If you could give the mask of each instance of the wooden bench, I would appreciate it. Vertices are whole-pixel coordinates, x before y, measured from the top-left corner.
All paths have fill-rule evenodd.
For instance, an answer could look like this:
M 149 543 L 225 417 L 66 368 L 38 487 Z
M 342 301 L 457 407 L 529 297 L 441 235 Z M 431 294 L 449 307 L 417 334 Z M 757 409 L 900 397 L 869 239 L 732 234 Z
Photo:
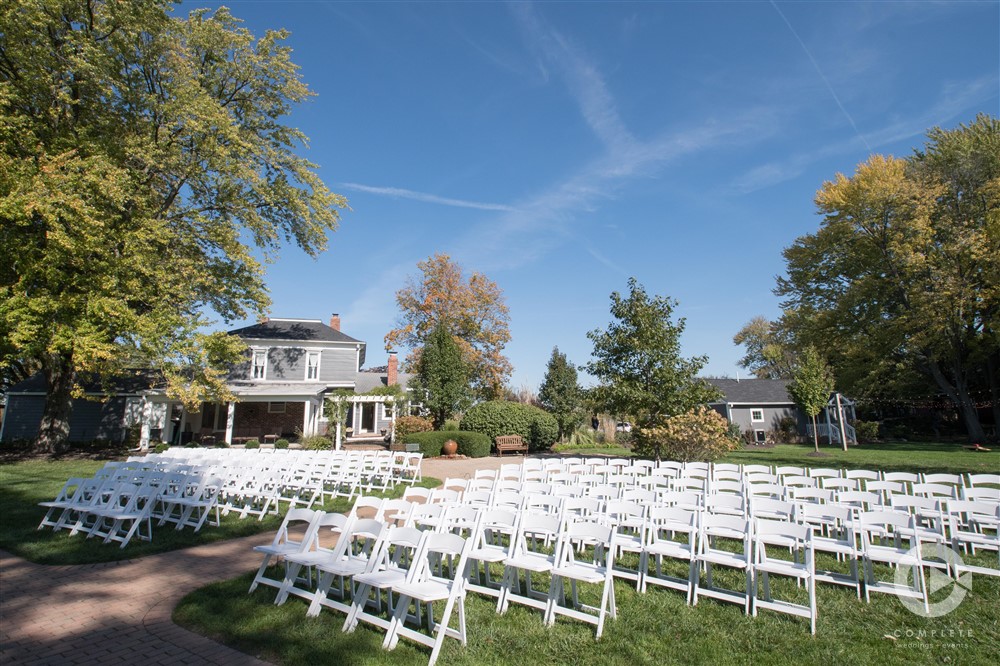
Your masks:
M 528 453 L 528 446 L 519 435 L 506 435 L 502 436 L 498 436 L 495 441 L 498 456 L 502 457 L 505 452 L 524 453 Z

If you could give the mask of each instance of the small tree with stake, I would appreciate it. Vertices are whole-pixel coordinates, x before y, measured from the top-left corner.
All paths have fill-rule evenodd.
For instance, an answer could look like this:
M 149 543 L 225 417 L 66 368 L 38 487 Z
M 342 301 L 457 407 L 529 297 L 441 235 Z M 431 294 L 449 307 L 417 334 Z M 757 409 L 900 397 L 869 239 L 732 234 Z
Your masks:
M 829 366 L 814 347 L 808 347 L 801 355 L 795 368 L 792 381 L 788 386 L 788 391 L 795 403 L 812 419 L 815 451 L 819 452 L 816 417 L 827 403 L 834 386 L 833 374 Z

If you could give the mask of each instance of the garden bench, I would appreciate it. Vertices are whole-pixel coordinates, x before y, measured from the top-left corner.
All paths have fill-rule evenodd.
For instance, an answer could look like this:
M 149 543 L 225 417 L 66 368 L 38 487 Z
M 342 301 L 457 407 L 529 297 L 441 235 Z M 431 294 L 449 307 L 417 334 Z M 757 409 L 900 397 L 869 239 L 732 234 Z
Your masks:
M 498 436 L 495 441 L 498 456 L 502 457 L 505 452 L 524 453 L 528 453 L 528 446 L 519 435 L 506 435 L 502 436 Z

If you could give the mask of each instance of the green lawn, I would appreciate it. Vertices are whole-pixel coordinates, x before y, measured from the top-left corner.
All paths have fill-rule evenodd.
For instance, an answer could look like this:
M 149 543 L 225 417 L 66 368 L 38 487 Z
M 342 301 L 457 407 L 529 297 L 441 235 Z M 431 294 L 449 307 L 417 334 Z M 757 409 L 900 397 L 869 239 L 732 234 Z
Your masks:
M 744 616 L 741 606 L 702 598 L 696 607 L 687 606 L 681 593 L 654 587 L 639 595 L 632 584 L 615 582 L 619 618 L 607 621 L 603 638 L 595 642 L 594 627 L 559 616 L 553 628 L 543 627 L 541 612 L 514 604 L 504 617 L 495 614 L 495 600 L 471 593 L 467 600 L 469 645 L 465 649 L 454 639 L 446 639 L 439 663 L 451 665 L 528 664 L 618 665 L 675 663 L 710 664 L 852 664 L 995 663 L 1000 637 L 1000 579 L 977 576 L 963 603 L 948 616 L 926 620 L 908 612 L 895 597 L 873 594 L 871 605 L 858 600 L 849 588 L 821 584 L 817 589 L 819 614 L 817 636 L 810 636 L 807 620 L 762 610 L 756 618 Z M 318 618 L 306 618 L 307 602 L 292 596 L 281 608 L 273 605 L 275 590 L 265 587 L 248 596 L 252 573 L 239 578 L 214 584 L 188 595 L 174 611 L 174 620 L 180 625 L 277 664 L 328 663 L 356 665 L 426 665 L 429 650 L 402 639 L 393 653 L 380 649 L 384 632 L 363 623 L 352 635 L 341 632 L 344 615 L 325 609 Z M 803 595 L 791 582 L 772 582 L 773 592 L 801 599 Z M 743 579 L 722 575 L 724 585 L 738 587 Z M 589 604 L 598 601 L 592 588 L 581 598 Z M 534 577 L 537 586 L 545 583 L 542 577 Z
M 52 500 L 68 478 L 75 476 L 90 477 L 103 466 L 104 462 L 88 460 L 59 460 L 35 459 L 0 465 L 0 509 L 4 518 L 0 521 L 0 548 L 36 563 L 55 565 L 84 564 L 117 561 L 276 530 L 282 518 L 268 515 L 262 522 L 252 517 L 241 520 L 234 514 L 223 517 L 221 527 L 204 526 L 197 534 L 190 527 L 178 532 L 171 523 L 161 527 L 153 526 L 153 541 L 145 542 L 134 538 L 125 549 L 120 549 L 118 544 L 104 544 L 98 539 L 86 539 L 82 533 L 71 537 L 66 529 L 55 533 L 51 528 L 36 529 L 47 509 L 38 506 L 38 502 Z M 327 502 L 323 510 L 344 512 L 351 508 L 346 499 L 339 498 Z M 441 482 L 436 479 L 425 478 L 423 484 L 431 488 Z M 401 496 L 404 488 L 398 486 L 390 496 Z
M 820 445 L 821 456 L 816 458 L 812 444 L 777 445 L 772 448 L 750 447 L 731 453 L 720 461 L 744 464 L 756 464 L 866 469 L 894 471 L 968 473 L 1000 473 L 1000 446 L 989 452 L 973 452 L 956 443 L 881 442 L 852 447 L 846 452 L 835 446 Z

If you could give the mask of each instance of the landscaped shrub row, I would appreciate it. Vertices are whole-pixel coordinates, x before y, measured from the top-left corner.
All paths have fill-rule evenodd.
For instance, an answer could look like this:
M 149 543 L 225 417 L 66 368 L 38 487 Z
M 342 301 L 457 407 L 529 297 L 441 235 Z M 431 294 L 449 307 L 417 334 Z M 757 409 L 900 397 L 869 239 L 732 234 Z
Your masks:
M 529 445 L 530 450 L 534 451 L 548 449 L 558 438 L 558 423 L 552 415 L 539 408 L 525 404 L 503 401 L 491 401 L 479 404 L 469 409 L 462 418 L 460 426 L 462 431 L 472 431 L 485 434 L 493 441 L 500 435 L 520 435 Z
M 464 455 L 475 458 L 489 456 L 491 448 L 491 441 L 487 436 L 477 432 L 460 431 L 443 431 L 421 432 L 412 434 L 407 437 L 405 442 L 418 443 L 424 456 L 429 457 L 440 456 L 442 447 L 445 441 L 452 439 L 458 443 L 458 454 Z

